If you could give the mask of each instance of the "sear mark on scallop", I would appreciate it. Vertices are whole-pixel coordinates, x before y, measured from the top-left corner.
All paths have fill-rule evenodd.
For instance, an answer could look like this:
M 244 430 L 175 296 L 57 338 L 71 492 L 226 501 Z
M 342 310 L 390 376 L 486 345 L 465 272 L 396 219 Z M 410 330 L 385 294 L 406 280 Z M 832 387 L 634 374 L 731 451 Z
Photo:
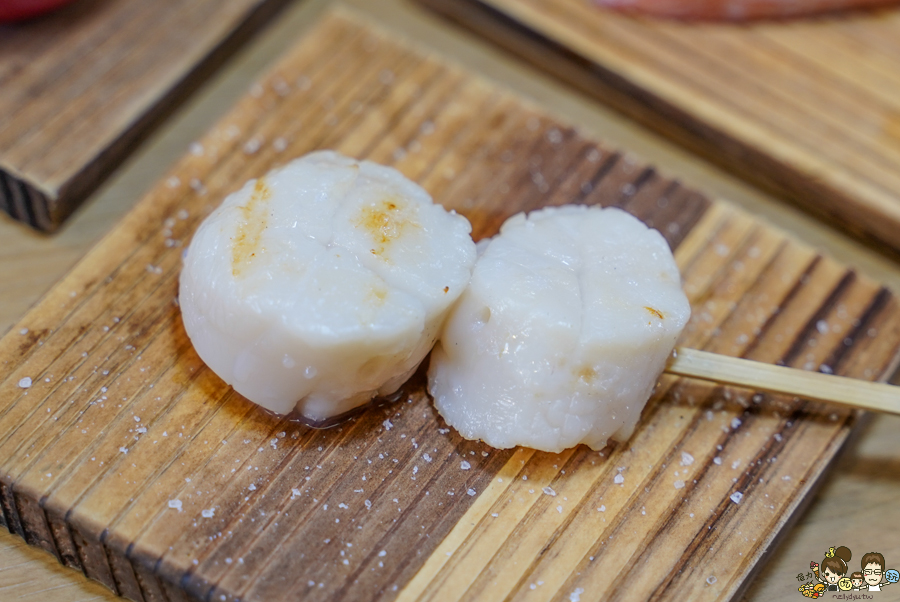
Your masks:
M 383 199 L 361 209 L 357 223 L 372 239 L 374 246 L 369 252 L 387 261 L 387 252 L 391 247 L 391 243 L 401 238 L 409 229 L 419 227 L 416 217 L 415 209 L 397 197 L 392 197 Z
M 272 194 L 264 178 L 258 178 L 255 183 L 253 190 L 247 203 L 240 207 L 242 217 L 236 234 L 233 239 L 232 254 L 232 274 L 236 277 L 241 276 L 248 268 L 257 254 L 265 251 L 260 245 L 262 235 L 267 226 L 268 220 L 268 210 L 267 203 Z

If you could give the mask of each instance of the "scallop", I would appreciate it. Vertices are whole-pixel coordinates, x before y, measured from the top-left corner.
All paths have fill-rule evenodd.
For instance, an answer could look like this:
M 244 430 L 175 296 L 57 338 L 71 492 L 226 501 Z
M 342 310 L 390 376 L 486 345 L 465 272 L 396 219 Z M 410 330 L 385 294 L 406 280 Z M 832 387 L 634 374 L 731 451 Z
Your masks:
M 476 256 L 468 220 L 433 203 L 427 192 L 395 169 L 346 157 L 331 150 L 307 155 L 248 183 L 225 199 L 198 228 L 185 255 L 178 296 L 184 324 L 196 352 L 215 373 L 246 398 L 278 414 L 292 414 L 308 423 L 321 425 L 376 398 L 394 394 L 427 355 L 452 304 L 467 285 Z
M 470 284 L 451 313 L 431 357 L 427 383 L 439 413 L 466 438 L 482 440 L 498 449 L 521 445 L 555 453 L 582 443 L 601 450 L 610 438 L 621 441 L 629 438 L 691 312 L 681 285 L 679 271 L 665 239 L 622 209 L 567 206 L 511 216 L 495 238 L 479 243 L 479 253 Z

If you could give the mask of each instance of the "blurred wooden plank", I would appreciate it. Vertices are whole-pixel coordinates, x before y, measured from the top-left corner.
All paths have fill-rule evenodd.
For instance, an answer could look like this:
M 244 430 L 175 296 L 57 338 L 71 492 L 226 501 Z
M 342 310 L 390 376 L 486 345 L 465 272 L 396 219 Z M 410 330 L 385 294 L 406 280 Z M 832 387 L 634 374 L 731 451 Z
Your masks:
M 68 568 L 61 566 L 51 557 L 44 552 L 25 543 L 22 539 L 0 530 L 0 594 L 4 600 L 22 602 L 107 602 L 114 599 L 110 591 L 101 585 Z
M 581 599 L 726 598 L 734 596 L 778 532 L 790 520 L 851 430 L 854 413 L 817 404 L 664 378 L 632 440 L 596 453 L 581 447 L 561 454 L 494 450 L 445 430 L 426 396 L 421 372 L 407 384 L 405 401 L 372 408 L 340 428 L 317 432 L 273 418 L 231 391 L 193 354 L 174 304 L 181 249 L 202 218 L 243 181 L 315 148 L 332 148 L 392 165 L 428 187 L 438 201 L 470 218 L 479 237 L 492 234 L 507 216 L 521 209 L 570 202 L 616 204 L 658 227 L 674 248 L 695 313 L 680 343 L 717 352 L 877 380 L 895 364 L 900 344 L 900 306 L 884 288 L 726 204 L 711 201 L 635 160 L 605 147 L 501 89 L 401 43 L 345 13 L 330 14 L 179 162 L 109 236 L 0 341 L 0 404 L 0 506 L 7 527 L 130 598 L 270 600 L 513 597 L 566 597 L 580 590 Z M 609 580 L 628 566 L 642 570 L 643 580 Z
M 245 39 L 275 13 L 287 0 L 166 0 L 151 2 L 132 0 L 82 0 L 47 16 L 22 23 L 0 25 L 0 158 L 0 209 L 40 230 L 53 231 L 120 162 L 154 124 L 184 98 Z
M 420 0 L 535 64 L 744 177 L 789 198 L 859 236 L 898 249 L 900 217 L 900 11 L 889 9 L 781 22 L 725 23 L 691 23 L 625 16 L 596 7 L 585 0 Z

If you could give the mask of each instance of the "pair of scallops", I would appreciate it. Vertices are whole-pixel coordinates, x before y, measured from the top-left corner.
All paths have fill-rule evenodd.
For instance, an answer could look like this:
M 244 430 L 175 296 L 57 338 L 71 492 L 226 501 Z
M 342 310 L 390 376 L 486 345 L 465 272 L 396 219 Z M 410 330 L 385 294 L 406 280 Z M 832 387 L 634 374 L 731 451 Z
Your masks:
M 474 245 L 468 220 L 433 203 L 427 192 L 394 169 L 322 150 L 289 163 L 231 194 L 199 227 L 185 255 L 179 298 L 185 328 L 200 358 L 227 383 L 250 400 L 278 414 L 290 414 L 312 425 L 325 425 L 373 400 L 395 394 L 432 349 L 428 388 L 442 417 L 468 439 L 481 439 L 498 449 L 521 445 L 554 452 L 583 443 L 595 449 L 629 437 L 691 311 L 669 248 L 662 236 L 622 210 L 572 206 L 550 208 L 509 218 L 497 236 Z

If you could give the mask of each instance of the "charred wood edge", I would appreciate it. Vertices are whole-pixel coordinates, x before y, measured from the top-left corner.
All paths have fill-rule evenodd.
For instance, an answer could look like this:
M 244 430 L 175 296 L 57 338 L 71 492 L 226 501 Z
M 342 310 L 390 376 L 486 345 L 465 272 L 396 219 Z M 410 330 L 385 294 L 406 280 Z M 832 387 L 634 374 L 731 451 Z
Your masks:
M 4 169 L 0 169 L 0 208 L 13 218 L 43 232 L 54 232 L 100 185 L 151 132 L 210 77 L 232 54 L 275 16 L 291 0 L 261 0 L 255 7 L 251 8 L 242 21 L 226 35 L 200 60 L 155 101 L 114 139 L 62 185 L 54 196 L 43 192 L 25 176 L 18 177 Z
M 895 236 L 874 232 L 866 226 L 850 221 L 835 208 L 847 205 L 847 196 L 820 179 L 789 167 L 751 145 L 733 137 L 698 119 L 665 99 L 639 86 L 620 74 L 592 61 L 561 44 L 534 31 L 500 10 L 480 0 L 415 0 L 424 6 L 489 40 L 515 56 L 539 68 L 545 73 L 607 104 L 619 112 L 662 135 L 731 173 L 814 214 L 842 232 L 849 233 L 867 246 L 895 259 L 900 258 L 900 246 Z

